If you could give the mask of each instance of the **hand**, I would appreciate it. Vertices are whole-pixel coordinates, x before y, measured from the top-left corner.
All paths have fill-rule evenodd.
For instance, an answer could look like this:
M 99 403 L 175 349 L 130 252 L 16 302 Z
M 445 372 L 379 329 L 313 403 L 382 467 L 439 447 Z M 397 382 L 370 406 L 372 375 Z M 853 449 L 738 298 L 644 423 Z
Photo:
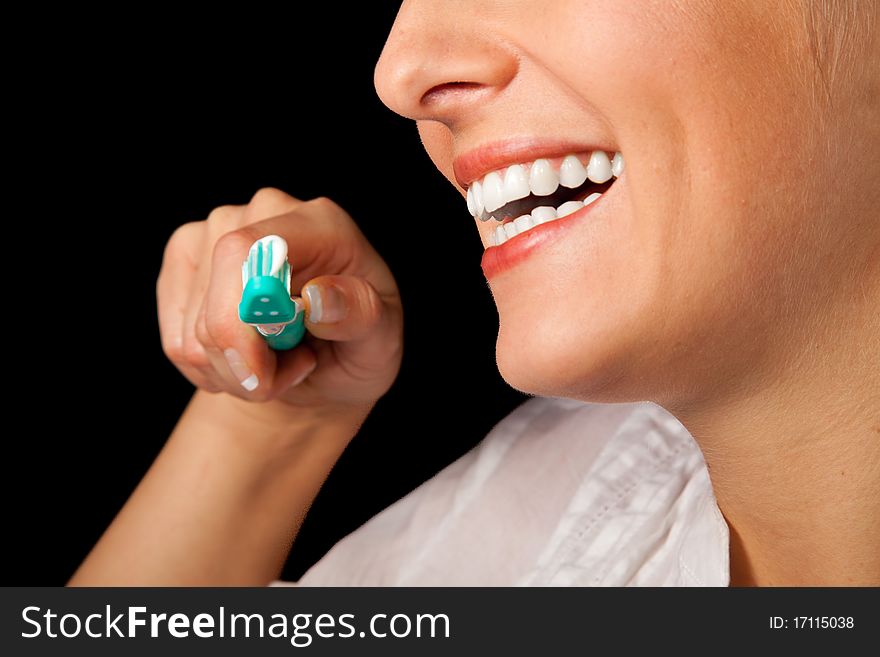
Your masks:
M 347 213 L 327 197 L 304 202 L 274 188 L 262 188 L 247 205 L 224 205 L 213 210 L 205 221 L 188 222 L 177 229 L 167 243 L 156 288 L 161 341 L 165 354 L 194 386 L 212 393 L 224 392 L 249 415 L 270 415 L 283 421 L 307 410 L 319 410 L 324 414 L 353 409 L 368 411 L 390 388 L 399 370 L 402 354 L 402 310 L 399 292 L 390 270 Z M 275 233 L 287 241 L 292 272 L 291 285 L 295 300 L 303 288 L 307 337 L 291 351 L 272 351 L 254 328 L 239 321 L 237 309 L 242 293 L 241 266 L 253 241 Z M 319 309 L 314 292 L 321 300 Z

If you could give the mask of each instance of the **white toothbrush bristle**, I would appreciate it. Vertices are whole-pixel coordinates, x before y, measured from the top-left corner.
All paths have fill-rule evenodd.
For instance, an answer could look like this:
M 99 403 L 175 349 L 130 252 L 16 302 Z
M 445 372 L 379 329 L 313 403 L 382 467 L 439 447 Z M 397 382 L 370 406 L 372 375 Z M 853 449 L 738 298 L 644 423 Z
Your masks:
M 258 240 L 264 250 L 264 254 L 268 253 L 271 244 L 272 261 L 269 268 L 267 275 L 277 276 L 281 270 L 287 258 L 288 252 L 288 246 L 286 241 L 281 237 L 277 235 L 269 235 Z

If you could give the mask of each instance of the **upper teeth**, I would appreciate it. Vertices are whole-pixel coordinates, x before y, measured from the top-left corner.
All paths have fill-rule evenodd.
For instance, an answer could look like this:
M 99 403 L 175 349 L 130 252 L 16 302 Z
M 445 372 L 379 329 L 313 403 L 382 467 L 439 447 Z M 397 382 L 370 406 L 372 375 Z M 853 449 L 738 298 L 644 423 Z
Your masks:
M 624 170 L 624 159 L 618 151 L 611 160 L 603 150 L 585 154 L 570 154 L 562 158 L 557 169 L 548 159 L 539 159 L 529 163 L 515 164 L 504 169 L 488 173 L 480 181 L 474 181 L 467 189 L 467 206 L 471 216 L 478 217 L 485 212 L 492 212 L 510 202 L 532 195 L 545 196 L 555 193 L 560 184 L 567 188 L 576 188 L 588 180 L 601 184 L 613 177 L 619 177 Z

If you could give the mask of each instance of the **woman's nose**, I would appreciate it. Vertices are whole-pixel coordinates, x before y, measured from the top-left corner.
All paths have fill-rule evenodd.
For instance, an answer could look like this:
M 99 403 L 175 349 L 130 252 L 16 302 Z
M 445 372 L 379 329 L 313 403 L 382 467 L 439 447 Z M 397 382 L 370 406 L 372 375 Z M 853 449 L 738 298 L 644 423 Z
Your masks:
M 490 12 L 481 11 L 487 4 L 478 0 L 407 0 L 402 5 L 375 69 L 374 83 L 381 101 L 398 114 L 417 120 L 427 119 L 439 121 L 450 127 L 478 103 L 486 103 L 509 83 L 516 73 L 517 65 L 516 57 L 493 38 L 491 23 L 487 24 Z

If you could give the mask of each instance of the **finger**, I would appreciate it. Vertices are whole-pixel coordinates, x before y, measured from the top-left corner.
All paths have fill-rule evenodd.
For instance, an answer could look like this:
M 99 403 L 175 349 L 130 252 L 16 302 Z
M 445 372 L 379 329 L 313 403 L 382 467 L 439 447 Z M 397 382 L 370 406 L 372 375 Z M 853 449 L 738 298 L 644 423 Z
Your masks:
M 185 349 L 184 342 L 185 318 L 189 291 L 198 268 L 197 257 L 204 239 L 204 226 L 199 222 L 190 222 L 177 228 L 167 242 L 160 271 L 156 285 L 157 309 L 161 345 L 164 352 L 169 359 L 194 386 L 216 393 L 220 389 L 203 370 L 207 360 Z
M 199 310 L 205 294 L 205 284 L 199 281 L 198 274 L 195 281 L 191 284 L 184 311 L 182 338 L 184 352 L 186 353 L 188 362 L 195 366 L 207 378 L 217 380 L 214 367 L 205 349 L 203 342 L 199 338 L 196 331 L 196 324 Z
M 239 227 L 245 206 L 241 205 L 222 205 L 212 210 L 204 222 L 204 237 L 197 252 L 193 254 L 193 260 L 197 265 L 196 270 L 188 287 L 188 293 L 184 311 L 183 326 L 183 349 L 188 354 L 188 358 L 208 379 L 213 380 L 215 385 L 225 386 L 223 377 L 219 375 L 206 351 L 204 343 L 196 332 L 198 318 L 208 289 L 211 269 L 211 249 L 220 236 Z
M 281 190 L 273 187 L 263 187 L 254 194 L 244 210 L 242 224 L 247 225 L 289 212 L 306 202 L 292 196 Z
M 306 308 L 306 329 L 315 336 L 324 340 L 339 342 L 335 349 L 342 350 L 341 355 L 352 359 L 353 363 L 367 372 L 379 370 L 386 366 L 391 356 L 401 349 L 402 339 L 398 327 L 402 325 L 402 314 L 396 294 L 384 299 L 368 280 L 357 276 L 338 274 L 321 276 L 310 279 L 303 288 L 303 298 Z
M 382 318 L 383 310 L 383 303 L 374 287 L 367 280 L 354 276 L 338 274 L 320 276 L 311 279 L 303 288 L 302 295 L 306 311 L 305 317 L 307 329 L 317 337 L 327 340 L 342 341 L 358 340 L 370 332 Z
M 235 381 L 231 390 L 235 390 L 239 396 L 252 400 L 267 399 L 271 393 L 276 364 L 274 353 L 253 327 L 241 321 L 238 314 L 238 306 L 242 292 L 241 267 L 252 242 L 245 228 L 225 234 L 215 245 L 212 259 L 210 279 L 197 325 L 199 339 L 206 349 L 206 354 L 216 371 L 228 381 Z
M 305 385 L 307 378 L 317 368 L 317 358 L 310 346 L 303 342 L 292 350 L 276 354 L 277 366 L 273 383 L 272 396 L 278 395 L 292 388 Z
M 189 291 L 198 267 L 196 255 L 203 241 L 203 230 L 199 223 L 191 222 L 178 227 L 171 236 L 166 244 L 161 267 L 156 286 L 157 306 L 161 341 L 166 353 L 177 353 L 181 350 L 184 321 Z
M 227 355 L 217 344 L 214 337 L 208 329 L 206 319 L 205 308 L 206 304 L 204 298 L 195 325 L 195 334 L 209 362 L 205 376 L 218 387 L 237 396 L 243 396 L 243 393 L 251 392 L 258 387 L 259 377 L 248 369 L 241 356 L 230 351 Z

